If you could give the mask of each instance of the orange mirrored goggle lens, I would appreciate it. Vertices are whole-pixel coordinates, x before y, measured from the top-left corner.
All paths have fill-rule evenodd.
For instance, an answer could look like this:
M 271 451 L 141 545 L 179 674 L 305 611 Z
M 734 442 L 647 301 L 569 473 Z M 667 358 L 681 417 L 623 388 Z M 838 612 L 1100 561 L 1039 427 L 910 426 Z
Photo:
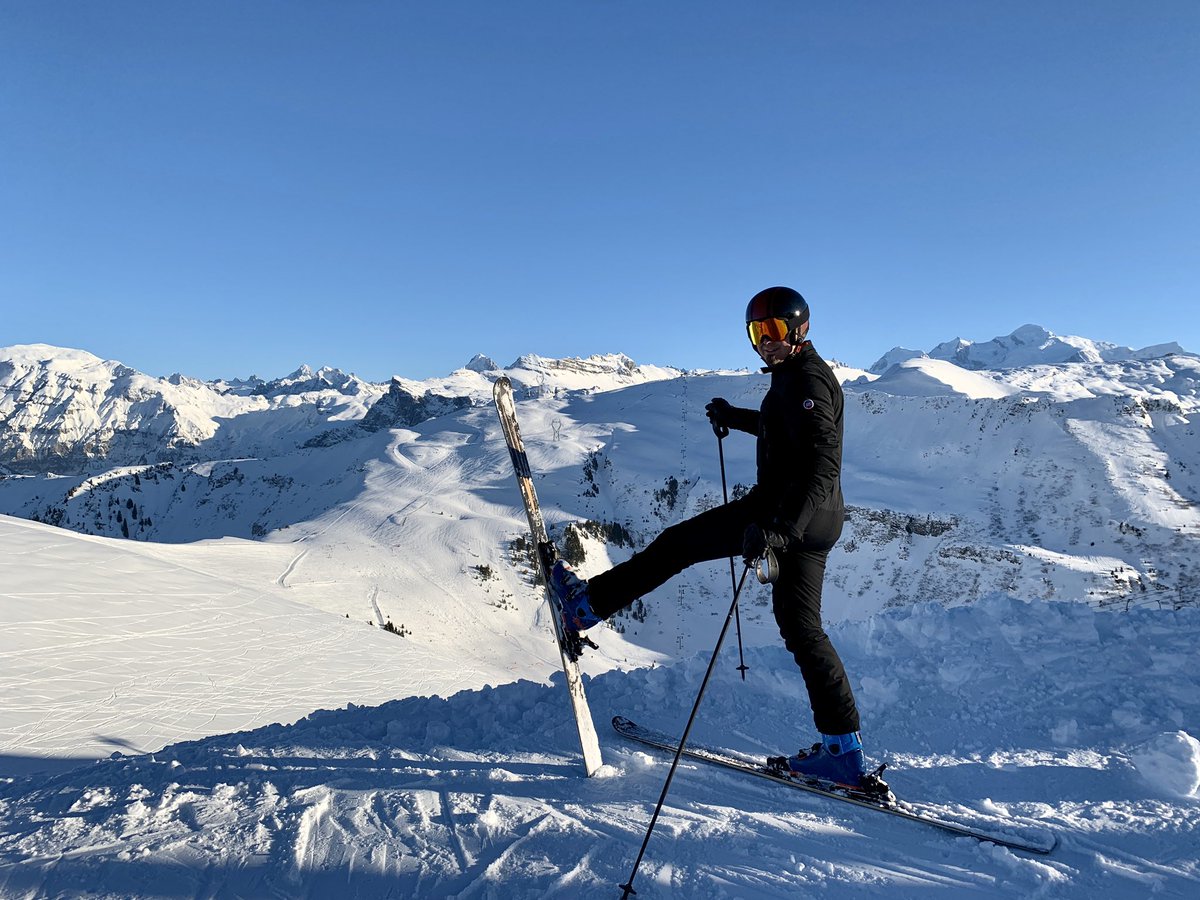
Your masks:
M 778 342 L 785 340 L 789 332 L 788 321 L 782 318 L 769 318 L 748 322 L 747 327 L 752 345 L 757 348 L 764 338 L 771 341 Z

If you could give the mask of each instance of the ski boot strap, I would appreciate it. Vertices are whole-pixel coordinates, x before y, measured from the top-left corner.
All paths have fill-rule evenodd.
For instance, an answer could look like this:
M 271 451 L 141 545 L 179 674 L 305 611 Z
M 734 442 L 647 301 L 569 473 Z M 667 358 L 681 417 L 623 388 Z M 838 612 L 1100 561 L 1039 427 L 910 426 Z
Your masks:
M 822 734 L 822 742 L 829 753 L 834 756 L 839 756 L 845 753 L 857 750 L 862 751 L 862 742 L 858 732 L 848 733 L 849 734 L 835 735 Z

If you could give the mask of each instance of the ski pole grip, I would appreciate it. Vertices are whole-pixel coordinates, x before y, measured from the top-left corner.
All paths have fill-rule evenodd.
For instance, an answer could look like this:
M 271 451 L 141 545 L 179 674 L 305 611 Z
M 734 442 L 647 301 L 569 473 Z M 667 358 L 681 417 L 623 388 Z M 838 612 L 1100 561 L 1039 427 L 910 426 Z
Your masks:
M 712 426 L 714 433 L 719 440 L 722 440 L 729 435 L 729 431 L 728 427 L 721 425 L 714 424 Z

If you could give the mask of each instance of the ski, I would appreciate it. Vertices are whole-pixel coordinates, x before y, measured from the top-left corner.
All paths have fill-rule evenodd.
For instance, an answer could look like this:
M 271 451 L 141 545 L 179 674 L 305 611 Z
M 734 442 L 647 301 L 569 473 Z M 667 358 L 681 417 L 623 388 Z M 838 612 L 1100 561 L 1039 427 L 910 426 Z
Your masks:
M 493 396 L 524 504 L 551 615 L 573 713 L 575 718 L 586 772 L 590 778 L 602 765 L 599 740 L 588 704 L 578 660 L 584 644 L 595 646 L 592 642 L 576 634 L 568 634 L 563 627 L 561 616 L 550 589 L 549 574 L 558 554 L 546 531 L 533 483 L 531 471 L 518 424 L 512 384 L 508 377 L 501 377 L 495 382 Z
M 723 751 L 696 745 L 684 747 L 683 756 L 772 781 L 786 786 L 938 828 L 944 831 L 1009 848 L 1043 855 L 1051 853 L 1057 845 L 1057 837 L 1049 832 L 1043 842 L 1014 834 L 1001 834 L 979 830 L 973 827 L 939 818 L 910 803 L 898 801 L 888 792 L 887 799 L 879 798 L 837 787 L 831 782 L 810 782 L 797 779 L 767 765 L 740 758 Z M 640 726 L 623 716 L 615 716 L 611 722 L 615 730 L 628 739 L 672 753 L 678 752 L 678 740 L 661 732 Z

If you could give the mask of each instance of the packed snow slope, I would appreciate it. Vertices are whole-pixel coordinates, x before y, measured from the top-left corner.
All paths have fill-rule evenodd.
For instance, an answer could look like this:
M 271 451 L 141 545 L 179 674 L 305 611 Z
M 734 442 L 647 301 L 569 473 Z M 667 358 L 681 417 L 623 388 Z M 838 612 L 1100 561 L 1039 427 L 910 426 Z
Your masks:
M 607 761 L 597 778 L 584 777 L 563 688 L 539 679 L 378 702 L 388 683 L 426 677 L 409 667 L 445 666 L 391 635 L 354 632 L 272 596 L 219 595 L 213 578 L 126 553 L 110 541 L 57 544 L 46 526 L 27 525 L 20 556 L 97 564 L 97 584 L 146 574 L 157 589 L 95 599 L 93 614 L 47 602 L 45 630 L 60 624 L 67 639 L 37 647 L 47 678 L 70 678 L 81 690 L 121 662 L 147 681 L 75 709 L 98 734 L 114 735 L 148 703 L 165 713 L 169 694 L 186 720 L 204 700 L 229 732 L 143 754 L 118 742 L 112 758 L 57 773 L 0 779 L 0 897 L 358 897 L 619 897 L 668 769 L 668 757 L 622 742 L 604 724 L 617 713 L 679 733 L 707 662 L 702 654 L 657 667 L 604 673 L 588 683 Z M 1195 664 L 1200 611 L 1134 609 L 1117 614 L 1082 605 L 992 596 L 968 606 L 914 605 L 832 628 L 862 707 L 866 745 L 900 795 L 941 816 L 1008 833 L 1057 836 L 1060 846 L 1050 857 L 1032 857 L 686 761 L 681 765 L 635 883 L 639 896 L 663 898 L 952 897 L 1193 898 L 1200 889 L 1196 835 L 1200 820 L 1200 674 Z M 756 757 L 794 747 L 811 733 L 799 673 L 781 647 L 750 648 L 744 683 L 727 646 L 702 706 L 692 739 Z M 242 731 L 234 730 L 267 707 L 313 709 L 358 692 L 367 701 Z M 24 679 L 10 697 L 38 698 L 39 683 Z M 215 616 L 173 621 L 193 604 Z M 173 650 L 186 660 L 171 666 L 162 655 Z
M 402 694 L 441 693 L 526 675 L 508 655 L 493 653 L 479 659 L 399 637 L 364 622 L 335 617 L 291 599 L 277 581 L 298 554 L 291 546 L 226 539 L 189 545 L 152 544 L 92 537 L 0 515 L 0 625 L 4 632 L 0 686 L 0 775 L 57 768 L 119 752 L 151 752 L 178 740 L 300 718 L 315 707 L 385 701 Z M 296 690 L 304 673 L 314 673 L 302 691 Z M 531 649 L 545 642 L 530 634 Z

